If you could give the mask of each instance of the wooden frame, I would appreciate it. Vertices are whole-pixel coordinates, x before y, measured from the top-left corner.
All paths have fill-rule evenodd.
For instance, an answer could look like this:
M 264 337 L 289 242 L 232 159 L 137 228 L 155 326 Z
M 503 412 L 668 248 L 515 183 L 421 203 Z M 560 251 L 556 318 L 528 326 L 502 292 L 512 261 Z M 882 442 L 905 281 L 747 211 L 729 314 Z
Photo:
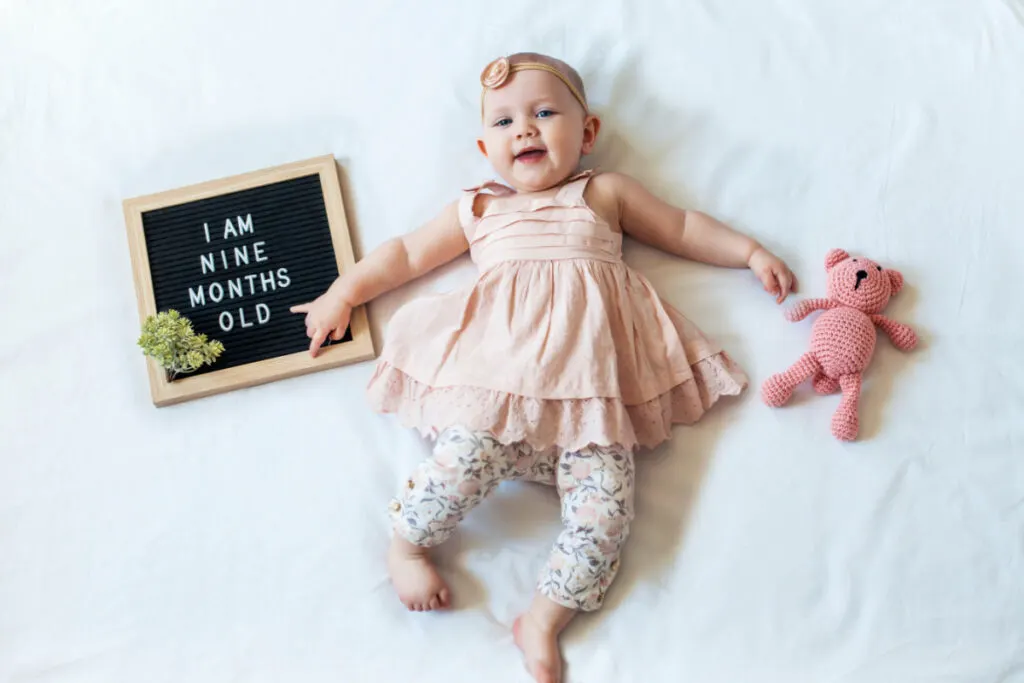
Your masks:
M 318 173 L 338 269 L 343 274 L 356 264 L 345 212 L 337 166 L 333 155 L 327 155 L 201 183 L 163 192 L 126 199 L 123 204 L 136 292 L 140 325 L 150 316 L 157 313 L 143 222 L 144 212 Z M 305 351 L 169 381 L 165 371 L 154 359 L 146 357 L 152 400 L 159 407 L 371 359 L 375 354 L 365 306 L 353 309 L 350 325 L 351 341 L 324 346 L 314 359 Z

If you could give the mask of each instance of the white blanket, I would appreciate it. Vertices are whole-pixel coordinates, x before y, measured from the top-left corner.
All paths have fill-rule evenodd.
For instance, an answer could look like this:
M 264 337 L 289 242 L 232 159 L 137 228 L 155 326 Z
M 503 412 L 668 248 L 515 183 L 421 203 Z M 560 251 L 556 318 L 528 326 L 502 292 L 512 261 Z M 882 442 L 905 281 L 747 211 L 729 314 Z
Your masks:
M 336 155 L 359 253 L 418 225 L 490 170 L 475 149 L 480 70 L 494 55 L 531 48 L 561 56 L 580 68 L 604 125 L 598 151 L 587 164 L 634 174 L 667 200 L 709 212 L 763 241 L 797 270 L 803 297 L 824 295 L 824 255 L 832 246 L 862 253 L 904 272 L 908 286 L 887 312 L 920 332 L 922 348 L 904 355 L 882 337 L 865 382 L 861 441 L 845 446 L 829 435 L 829 418 L 839 399 L 801 391 L 793 406 L 771 411 L 756 395 L 763 378 L 788 366 L 806 347 L 810 323 L 790 324 L 749 272 L 703 268 L 627 242 L 627 259 L 694 321 L 724 344 L 752 376 L 752 389 L 639 461 L 638 518 L 606 610 L 575 622 L 564 641 L 572 682 L 1024 682 L 1024 286 L 1024 1 L 910 2 L 794 0 L 504 3 L 175 0 L 3 0 L 0 4 L 0 568 L 0 682 L 526 681 L 508 626 L 525 605 L 559 523 L 553 490 L 507 485 L 475 512 L 438 557 L 457 598 L 450 614 L 407 614 L 385 577 L 386 503 L 428 447 L 416 436 L 368 410 L 363 393 L 370 362 L 157 410 L 149 400 L 121 199 L 323 154 Z M 370 307 L 377 340 L 395 306 L 421 293 L 468 283 L 473 267 L 465 260 Z

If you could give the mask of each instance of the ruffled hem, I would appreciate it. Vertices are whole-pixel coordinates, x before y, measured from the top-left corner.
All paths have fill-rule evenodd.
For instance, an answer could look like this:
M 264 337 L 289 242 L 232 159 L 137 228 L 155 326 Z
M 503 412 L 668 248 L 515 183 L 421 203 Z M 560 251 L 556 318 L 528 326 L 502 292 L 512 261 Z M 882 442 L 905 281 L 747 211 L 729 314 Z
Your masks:
M 618 445 L 629 450 L 652 448 L 669 439 L 674 424 L 695 424 L 722 396 L 737 396 L 747 387 L 748 378 L 726 353 L 721 352 L 692 363 L 693 377 L 652 400 L 636 405 L 627 405 L 618 399 L 597 398 L 565 400 L 545 400 L 468 386 L 434 387 L 421 383 L 387 362 L 381 361 L 367 388 L 372 407 L 380 413 L 394 413 L 404 427 L 417 429 L 424 437 L 432 439 L 447 427 L 458 425 L 474 431 L 487 432 L 503 443 L 525 443 L 536 449 L 556 447 L 565 450 L 579 450 L 590 445 L 607 446 Z

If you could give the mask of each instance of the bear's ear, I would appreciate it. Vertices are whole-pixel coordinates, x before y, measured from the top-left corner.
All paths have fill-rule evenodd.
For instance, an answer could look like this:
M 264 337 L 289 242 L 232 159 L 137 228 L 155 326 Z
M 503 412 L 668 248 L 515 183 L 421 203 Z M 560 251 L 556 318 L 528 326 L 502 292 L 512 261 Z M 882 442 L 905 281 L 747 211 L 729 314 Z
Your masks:
M 900 272 L 893 270 L 887 270 L 886 273 L 888 274 L 892 287 L 892 294 L 895 295 L 903 288 L 904 280 L 902 275 Z
M 825 262 L 826 271 L 830 270 L 839 263 L 849 258 L 849 254 L 845 251 L 841 249 L 832 249 L 827 254 Z

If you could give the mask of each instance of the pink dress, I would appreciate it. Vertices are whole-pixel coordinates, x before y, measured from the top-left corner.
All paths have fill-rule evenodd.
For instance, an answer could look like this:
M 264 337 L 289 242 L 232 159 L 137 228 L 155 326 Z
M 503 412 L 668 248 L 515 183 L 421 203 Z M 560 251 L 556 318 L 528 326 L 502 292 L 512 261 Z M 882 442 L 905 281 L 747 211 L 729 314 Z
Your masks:
M 589 209 L 582 196 L 592 172 L 586 171 L 543 193 L 523 195 L 495 182 L 466 191 L 460 202 L 460 219 L 480 274 L 472 287 L 416 300 L 401 308 L 390 321 L 381 358 L 367 389 L 372 407 L 379 412 L 395 413 L 403 424 L 431 438 L 452 425 L 489 433 L 503 443 L 524 442 L 537 449 L 577 450 L 590 445 L 652 448 L 669 438 L 674 423 L 693 424 L 723 395 L 737 395 L 748 385 L 744 372 L 691 322 L 660 299 L 650 283 L 621 260 L 622 236 Z M 481 191 L 495 195 L 481 216 L 473 214 L 474 200 Z

